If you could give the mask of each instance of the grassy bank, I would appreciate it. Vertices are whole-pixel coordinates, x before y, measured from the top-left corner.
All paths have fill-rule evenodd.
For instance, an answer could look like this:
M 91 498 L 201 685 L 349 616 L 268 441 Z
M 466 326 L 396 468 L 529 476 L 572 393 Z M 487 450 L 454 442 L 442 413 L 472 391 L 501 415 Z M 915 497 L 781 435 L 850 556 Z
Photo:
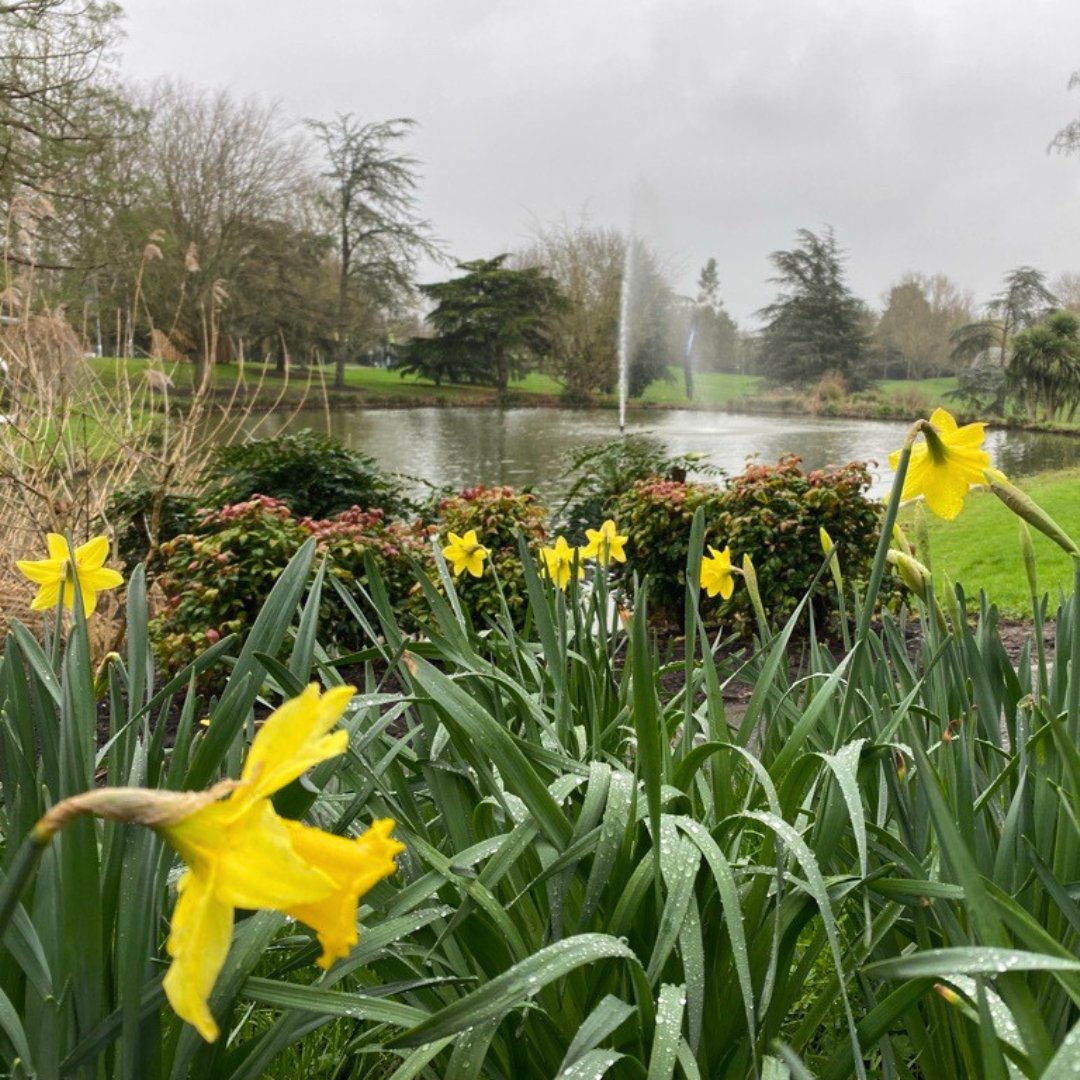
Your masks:
M 446 404 L 473 406 L 491 403 L 496 399 L 493 388 L 454 384 L 436 385 L 430 381 L 379 368 L 351 366 L 345 370 L 345 389 L 332 389 L 332 369 L 294 369 L 286 377 L 259 364 L 221 364 L 214 367 L 211 380 L 215 390 L 223 393 L 237 388 L 270 399 L 284 392 L 291 400 L 307 394 L 319 397 L 325 392 L 343 403 L 379 405 Z M 694 373 L 694 398 L 687 398 L 682 370 L 672 367 L 669 380 L 654 382 L 630 407 L 703 408 L 724 408 L 739 398 L 757 397 L 762 380 L 752 375 L 708 372 Z M 907 381 L 893 380 L 878 384 L 882 398 L 901 407 L 924 401 L 930 408 L 943 402 L 945 393 L 956 385 L 953 378 Z M 563 386 L 550 375 L 536 372 L 511 382 L 510 388 L 516 403 L 550 404 L 559 400 Z M 149 363 L 144 359 L 91 358 L 90 365 L 106 385 L 115 385 L 125 373 L 129 379 L 140 380 Z M 164 364 L 178 394 L 187 394 L 193 369 L 187 364 Z M 598 395 L 593 402 L 600 407 L 616 407 L 615 395 Z
M 1031 604 L 1019 546 L 1017 518 L 989 491 L 976 491 L 970 496 L 963 512 L 955 521 L 949 522 L 931 517 L 929 525 L 932 564 L 935 571 L 945 571 L 953 581 L 962 585 L 969 597 L 976 597 L 981 587 L 1003 612 L 1018 616 L 1030 616 Z M 1070 535 L 1080 536 L 1080 468 L 1042 474 L 1025 480 L 1021 487 L 1048 511 Z M 1056 546 L 1037 533 L 1033 539 L 1037 556 L 1040 591 L 1049 592 L 1053 611 L 1060 591 L 1071 592 L 1073 570 L 1068 557 Z M 914 517 L 909 510 L 905 518 L 909 524 Z

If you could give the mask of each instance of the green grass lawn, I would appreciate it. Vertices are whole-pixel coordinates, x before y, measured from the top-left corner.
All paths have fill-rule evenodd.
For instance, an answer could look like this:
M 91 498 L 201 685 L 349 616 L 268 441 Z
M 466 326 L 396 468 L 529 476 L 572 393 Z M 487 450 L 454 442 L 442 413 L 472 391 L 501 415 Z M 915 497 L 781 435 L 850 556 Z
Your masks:
M 877 383 L 877 388 L 884 398 L 890 400 L 907 396 L 922 395 L 932 408 L 940 405 L 946 408 L 956 408 L 945 395 L 957 387 L 956 377 L 948 376 L 913 380 L 882 380 Z
M 1018 519 L 990 491 L 976 491 L 970 495 L 962 513 L 952 523 L 930 516 L 930 541 L 933 570 L 946 572 L 954 582 L 961 583 L 969 597 L 976 598 L 981 588 L 1003 612 L 1020 616 L 1030 615 L 1031 609 L 1028 585 L 1022 562 L 1018 537 Z M 1080 468 L 1042 474 L 1025 480 L 1021 485 L 1072 537 L 1080 537 Z M 1055 611 L 1059 588 L 1071 591 L 1073 570 L 1070 558 L 1049 540 L 1033 532 L 1038 564 L 1039 588 L 1051 596 L 1051 614 Z M 909 525 L 913 514 L 908 509 L 906 519 Z
M 494 388 L 453 384 L 438 386 L 429 381 L 383 369 L 350 365 L 345 372 L 346 385 L 363 393 L 366 398 L 403 398 L 457 400 L 463 403 L 490 399 Z M 756 389 L 759 380 L 752 376 L 700 372 L 695 377 L 694 405 L 719 405 Z M 242 370 L 236 365 L 216 365 L 212 373 L 214 387 L 229 388 L 239 377 L 251 388 L 262 378 L 267 389 L 276 392 L 284 380 L 271 368 L 264 371 L 261 364 L 248 363 Z M 641 399 L 630 404 L 688 405 L 681 369 L 671 368 L 672 379 L 651 384 Z M 145 359 L 90 358 L 91 367 L 107 385 L 115 385 L 124 369 L 132 379 L 139 377 L 149 364 Z M 550 375 L 534 372 L 511 382 L 511 389 L 520 394 L 558 397 L 563 387 Z M 313 392 L 318 393 L 324 382 L 329 389 L 334 375 L 332 369 L 312 368 L 292 371 L 289 382 L 299 390 L 310 384 Z M 189 364 L 166 364 L 163 368 L 180 388 L 186 388 L 193 373 Z

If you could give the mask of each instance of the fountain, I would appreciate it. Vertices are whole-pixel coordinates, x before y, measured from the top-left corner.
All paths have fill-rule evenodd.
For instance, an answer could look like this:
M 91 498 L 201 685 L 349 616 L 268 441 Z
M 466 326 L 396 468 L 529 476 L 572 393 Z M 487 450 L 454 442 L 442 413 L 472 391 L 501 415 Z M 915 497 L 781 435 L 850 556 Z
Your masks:
M 630 327 L 629 322 L 630 296 L 632 284 L 633 263 L 636 242 L 632 234 L 627 241 L 624 257 L 620 294 L 620 304 L 617 347 L 618 365 L 619 427 L 620 434 L 625 434 L 626 408 L 628 389 L 629 350 Z

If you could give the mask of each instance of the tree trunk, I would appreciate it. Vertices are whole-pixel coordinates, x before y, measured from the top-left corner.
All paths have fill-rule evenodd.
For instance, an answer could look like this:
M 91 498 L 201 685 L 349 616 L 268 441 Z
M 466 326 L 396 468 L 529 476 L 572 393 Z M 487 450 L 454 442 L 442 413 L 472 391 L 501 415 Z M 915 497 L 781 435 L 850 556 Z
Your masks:
M 496 373 L 498 397 L 502 401 L 506 396 L 508 388 L 509 374 L 507 359 L 505 354 L 502 350 L 498 350 L 495 355 L 496 365 Z

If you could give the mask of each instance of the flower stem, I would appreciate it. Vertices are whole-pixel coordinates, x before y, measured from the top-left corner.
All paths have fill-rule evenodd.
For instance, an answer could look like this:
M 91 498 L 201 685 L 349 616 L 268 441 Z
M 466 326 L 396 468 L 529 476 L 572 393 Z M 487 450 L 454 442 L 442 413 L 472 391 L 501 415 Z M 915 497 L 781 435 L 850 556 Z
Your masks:
M 0 884 L 0 939 L 2 939 L 8 924 L 15 911 L 23 890 L 32 876 L 39 858 L 53 836 L 51 832 L 34 828 L 23 841 L 17 851 L 10 867 Z

